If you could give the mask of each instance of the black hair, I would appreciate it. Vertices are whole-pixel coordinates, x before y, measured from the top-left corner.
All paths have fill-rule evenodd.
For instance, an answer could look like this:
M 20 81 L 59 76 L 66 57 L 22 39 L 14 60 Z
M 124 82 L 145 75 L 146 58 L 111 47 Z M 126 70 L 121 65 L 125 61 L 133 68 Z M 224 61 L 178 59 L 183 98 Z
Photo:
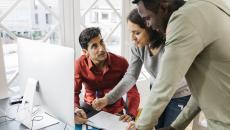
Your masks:
M 102 34 L 101 33 L 101 32 L 99 28 L 97 27 L 89 27 L 91 28 L 87 28 L 82 31 L 79 36 L 79 42 L 82 49 L 86 49 L 88 48 L 88 44 L 90 41 L 92 39 Z
M 162 44 L 164 46 L 166 41 L 165 34 L 161 32 L 154 30 L 152 30 L 150 37 L 154 37 L 152 38 L 151 39 L 151 40 L 149 44 L 149 48 L 153 49 L 156 48 L 160 47 Z
M 137 4 L 141 1 L 142 1 L 146 9 L 153 11 L 155 12 L 153 13 L 157 13 L 160 3 L 160 0 L 133 0 L 132 2 L 133 4 Z
M 142 1 L 146 9 L 153 11 L 155 13 L 157 13 L 158 9 L 159 9 L 160 3 L 161 0 L 133 0 L 132 2 L 133 4 L 137 4 L 141 1 Z M 171 8 L 170 11 L 174 12 L 176 10 L 180 7 L 184 5 L 185 1 L 183 0 L 165 0 L 165 2 L 169 2 L 171 7 L 169 8 Z
M 164 34 L 152 29 L 152 28 L 147 27 L 144 20 L 142 18 L 139 14 L 137 9 L 133 9 L 129 14 L 127 18 L 127 22 L 128 20 L 130 21 L 135 24 L 136 24 L 140 27 L 146 30 L 150 38 L 150 45 L 148 45 L 152 48 L 157 48 L 162 45 L 163 45 L 165 41 Z

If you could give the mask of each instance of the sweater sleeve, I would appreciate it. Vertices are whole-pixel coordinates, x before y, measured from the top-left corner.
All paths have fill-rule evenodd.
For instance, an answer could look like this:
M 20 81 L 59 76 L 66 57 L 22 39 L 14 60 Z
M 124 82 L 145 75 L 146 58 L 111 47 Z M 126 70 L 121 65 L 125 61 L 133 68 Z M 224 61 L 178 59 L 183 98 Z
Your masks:
M 128 114 L 134 117 L 136 117 L 138 112 L 138 109 L 140 101 L 140 96 L 136 86 L 135 84 L 128 92 L 127 95 L 127 101 L 126 101 L 128 109 Z
M 131 50 L 131 57 L 127 71 L 121 80 L 115 87 L 112 91 L 111 91 L 105 96 L 108 98 L 109 104 L 113 104 L 115 102 L 131 89 L 135 84 L 139 76 L 142 66 L 143 63 L 137 53 L 138 49 L 133 47 Z
M 75 74 L 74 79 L 75 77 L 74 81 L 75 79 L 74 84 L 74 106 L 75 108 L 80 106 L 79 100 L 80 101 L 79 95 L 81 91 L 82 87 L 82 77 L 80 71 L 81 70 L 80 66 L 80 62 L 78 61 L 76 61 L 75 64 L 75 72 L 74 76 Z

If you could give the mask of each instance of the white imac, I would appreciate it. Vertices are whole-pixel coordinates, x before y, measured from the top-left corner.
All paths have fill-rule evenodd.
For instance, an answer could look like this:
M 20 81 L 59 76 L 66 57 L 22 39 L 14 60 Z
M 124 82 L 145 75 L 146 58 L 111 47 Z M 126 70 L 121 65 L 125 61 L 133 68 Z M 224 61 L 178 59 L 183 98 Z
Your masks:
M 32 91 L 28 94 L 33 95 L 28 98 L 35 98 L 33 99 L 29 99 L 32 103 L 32 105 L 39 104 L 43 108 L 50 114 L 62 122 L 67 124 L 67 126 L 74 127 L 74 50 L 71 48 L 55 45 L 38 42 L 34 43 L 27 42 L 29 43 L 19 43 L 18 47 L 19 63 L 19 82 L 21 93 L 25 97 L 24 91 L 27 90 Z M 33 91 L 32 87 L 37 80 L 39 84 L 37 91 Z M 28 124 L 21 122 L 28 127 L 31 127 L 31 124 Z M 44 126 L 38 126 L 42 128 Z M 31 83 L 31 79 L 33 79 Z
M 1 40 L 1 37 L 0 39 L 0 99 L 3 99 L 8 97 L 8 90 L 6 77 L 5 70 L 4 58 L 3 49 L 3 44 Z

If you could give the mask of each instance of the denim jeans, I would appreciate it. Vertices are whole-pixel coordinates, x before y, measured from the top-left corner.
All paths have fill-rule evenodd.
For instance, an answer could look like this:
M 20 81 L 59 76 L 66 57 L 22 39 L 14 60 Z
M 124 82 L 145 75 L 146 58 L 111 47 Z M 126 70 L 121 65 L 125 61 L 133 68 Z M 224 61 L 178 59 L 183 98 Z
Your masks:
M 175 98 L 171 99 L 169 103 L 166 107 L 164 111 L 160 117 L 158 121 L 158 123 L 155 128 L 157 129 L 170 126 L 171 123 L 175 120 L 182 110 L 187 103 L 190 97 L 190 95 L 188 96 L 177 98 Z

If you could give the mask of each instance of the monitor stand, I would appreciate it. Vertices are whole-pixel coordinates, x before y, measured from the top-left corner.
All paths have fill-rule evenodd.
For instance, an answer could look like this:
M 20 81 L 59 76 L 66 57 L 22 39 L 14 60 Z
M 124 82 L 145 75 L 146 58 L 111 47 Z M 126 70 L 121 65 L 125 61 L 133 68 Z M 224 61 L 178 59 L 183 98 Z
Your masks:
M 42 108 L 38 107 L 34 107 L 34 97 L 36 89 L 39 89 L 39 84 L 38 80 L 37 80 L 30 78 L 27 81 L 27 82 L 24 94 L 21 105 L 19 106 L 19 110 L 17 114 L 16 119 L 17 120 L 30 129 L 39 129 L 53 125 L 59 123 L 59 120 L 56 119 L 52 116 L 44 111 Z

